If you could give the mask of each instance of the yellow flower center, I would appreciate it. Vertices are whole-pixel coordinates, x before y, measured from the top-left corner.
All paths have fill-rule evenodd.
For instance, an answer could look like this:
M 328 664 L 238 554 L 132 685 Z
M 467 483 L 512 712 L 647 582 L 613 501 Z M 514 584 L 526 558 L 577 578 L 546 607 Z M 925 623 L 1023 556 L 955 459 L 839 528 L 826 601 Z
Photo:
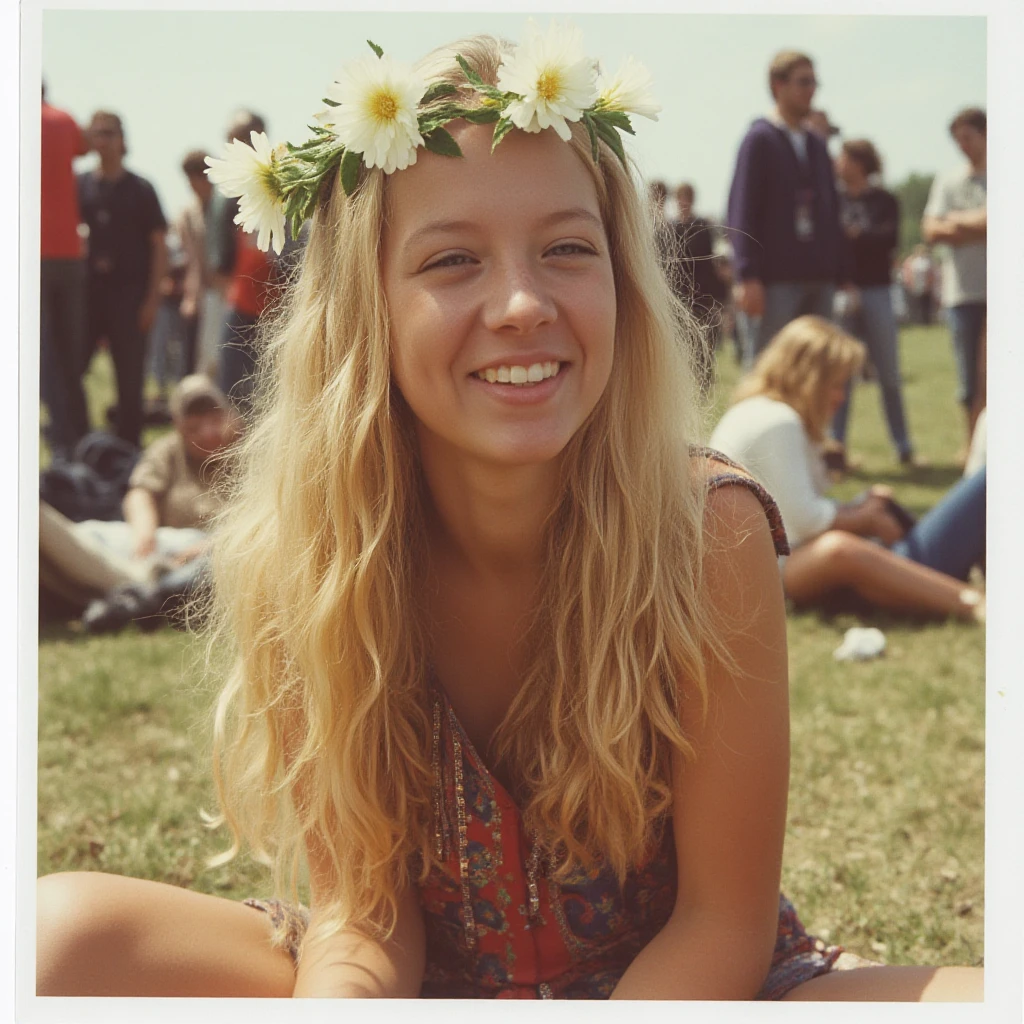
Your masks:
M 547 102 L 551 102 L 561 96 L 563 89 L 563 77 L 559 70 L 550 68 L 544 70 L 537 79 L 537 89 L 538 97 Z
M 369 106 L 372 116 L 379 121 L 392 121 L 396 118 L 399 108 L 397 100 L 393 94 L 382 89 L 371 97 Z
M 282 198 L 280 187 L 274 172 L 273 163 L 273 156 L 271 163 L 264 166 L 261 171 L 260 178 L 261 183 L 266 194 L 275 200 Z

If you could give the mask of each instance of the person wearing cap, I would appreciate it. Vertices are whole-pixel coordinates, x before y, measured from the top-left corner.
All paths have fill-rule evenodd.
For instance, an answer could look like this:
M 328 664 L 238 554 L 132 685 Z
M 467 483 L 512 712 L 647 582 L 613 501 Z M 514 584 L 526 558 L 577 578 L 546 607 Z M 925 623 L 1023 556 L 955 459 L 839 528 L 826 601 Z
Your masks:
M 41 580 L 75 609 L 87 608 L 82 622 L 93 632 L 125 625 L 160 596 L 176 591 L 199 573 L 208 542 L 207 527 L 223 502 L 218 485 L 227 469 L 222 455 L 238 435 L 239 421 L 222 392 L 203 374 L 185 377 L 173 391 L 169 401 L 174 428 L 148 447 L 133 470 L 123 504 L 124 520 L 72 522 L 41 501 L 40 524 Z M 159 611 L 162 599 L 149 613 Z
M 125 522 L 131 527 L 134 557 L 147 558 L 157 552 L 157 532 L 160 527 L 202 529 L 221 504 L 216 484 L 225 464 L 216 457 L 236 438 L 238 421 L 221 390 L 203 374 L 193 374 L 182 379 L 169 397 L 169 406 L 174 430 L 161 437 L 146 449 L 132 473 L 123 506 Z M 187 561 L 179 551 L 176 556 L 179 561 Z

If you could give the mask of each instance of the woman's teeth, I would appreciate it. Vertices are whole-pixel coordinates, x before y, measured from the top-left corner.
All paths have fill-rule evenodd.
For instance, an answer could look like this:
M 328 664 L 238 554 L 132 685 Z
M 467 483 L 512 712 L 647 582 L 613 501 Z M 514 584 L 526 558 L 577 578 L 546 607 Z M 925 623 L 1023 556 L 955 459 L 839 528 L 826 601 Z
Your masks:
M 477 378 L 492 383 L 499 383 L 517 385 L 527 385 L 539 382 L 556 375 L 559 371 L 561 364 L 556 361 L 542 363 L 536 363 L 527 367 L 519 365 L 493 367 L 473 373 Z

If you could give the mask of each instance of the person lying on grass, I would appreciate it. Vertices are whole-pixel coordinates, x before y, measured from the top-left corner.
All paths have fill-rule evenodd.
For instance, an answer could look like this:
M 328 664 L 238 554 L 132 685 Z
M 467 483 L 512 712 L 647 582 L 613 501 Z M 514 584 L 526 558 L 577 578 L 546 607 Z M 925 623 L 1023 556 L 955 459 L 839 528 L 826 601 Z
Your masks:
M 746 999 L 981 998 L 981 972 L 968 968 L 875 967 L 838 971 L 843 951 L 810 937 L 779 890 L 790 759 L 785 611 L 775 555 L 787 549 L 775 505 L 760 486 L 721 457 L 687 445 L 700 428 L 686 333 L 694 328 L 659 271 L 651 221 L 617 134 L 629 111 L 655 113 L 642 68 L 627 62 L 623 82 L 599 85 L 573 30 L 556 25 L 517 48 L 480 36 L 437 50 L 413 70 L 374 55 L 344 71 L 316 144 L 295 154 L 254 135 L 242 219 L 257 194 L 272 245 L 277 186 L 315 189 L 288 202 L 313 221 L 300 273 L 271 332 L 258 386 L 257 421 L 242 444 L 242 478 L 216 533 L 214 650 L 234 652 L 215 718 L 215 778 L 236 851 L 244 841 L 275 863 L 278 895 L 293 893 L 300 862 L 308 866 L 309 910 L 279 899 L 236 902 L 154 882 L 87 873 L 48 876 L 38 883 L 38 993 L 68 995 Z M 366 95 L 393 131 L 365 138 L 353 129 Z M 358 162 L 336 153 L 343 137 L 363 147 Z
M 862 344 L 829 321 L 810 315 L 794 319 L 776 335 L 738 387 L 732 405 L 713 431 L 709 444 L 747 467 L 778 501 L 792 551 L 781 566 L 785 592 L 795 603 L 813 605 L 848 587 L 874 606 L 891 612 L 982 621 L 985 610 L 984 594 L 966 582 L 973 567 L 985 565 L 986 474 L 984 470 L 960 482 L 921 520 L 912 524 L 894 507 L 889 489 L 876 486 L 856 502 L 841 504 L 824 495 L 829 481 L 820 448 L 825 432 L 865 356 Z

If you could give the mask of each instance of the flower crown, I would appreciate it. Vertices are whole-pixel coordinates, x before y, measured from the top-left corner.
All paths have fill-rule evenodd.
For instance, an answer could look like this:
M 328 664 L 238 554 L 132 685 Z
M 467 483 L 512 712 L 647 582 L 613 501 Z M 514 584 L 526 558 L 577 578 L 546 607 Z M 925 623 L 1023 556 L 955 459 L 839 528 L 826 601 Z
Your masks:
M 324 182 L 337 171 L 346 194 L 351 195 L 359 184 L 361 168 L 380 167 L 387 175 L 415 163 L 419 146 L 442 156 L 461 157 L 460 147 L 444 126 L 455 119 L 494 125 L 492 151 L 513 127 L 532 133 L 551 127 L 566 142 L 572 137 L 567 122 L 582 120 L 588 132 L 593 160 L 599 161 L 602 140 L 625 165 L 626 159 L 619 131 L 634 134 L 629 114 L 641 115 L 656 121 L 661 108 L 650 95 L 651 75 L 630 56 L 614 77 L 606 78 L 583 52 L 579 29 L 553 23 L 544 35 L 530 22 L 528 39 L 499 64 L 496 87 L 486 84 L 461 55 L 455 56 L 469 87 L 483 96 L 479 107 L 466 107 L 452 100 L 461 88 L 445 81 L 431 84 L 410 67 L 391 60 L 374 42 L 367 41 L 374 54 L 349 64 L 327 90 L 326 109 L 314 115 L 313 137 L 298 147 L 286 142 L 273 148 L 264 133 L 251 132 L 251 146 L 237 139 L 227 145 L 223 160 L 207 157 L 207 174 L 226 196 L 240 198 L 235 222 L 248 232 L 256 231 L 258 248 L 282 253 L 287 220 L 294 238 L 313 212 Z

